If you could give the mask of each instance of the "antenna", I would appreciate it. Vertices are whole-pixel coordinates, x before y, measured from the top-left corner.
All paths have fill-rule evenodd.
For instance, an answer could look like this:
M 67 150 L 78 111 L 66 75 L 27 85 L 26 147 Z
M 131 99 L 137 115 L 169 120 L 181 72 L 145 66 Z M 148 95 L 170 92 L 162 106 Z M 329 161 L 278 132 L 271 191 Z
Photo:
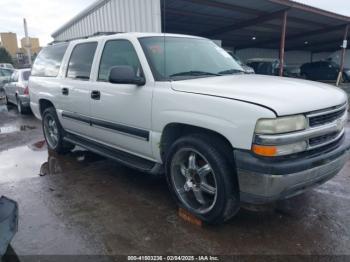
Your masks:
M 29 64 L 32 65 L 31 52 L 31 45 L 30 40 L 28 34 L 27 23 L 25 17 L 24 19 L 24 29 L 26 41 L 25 48 L 27 52 L 28 60 Z

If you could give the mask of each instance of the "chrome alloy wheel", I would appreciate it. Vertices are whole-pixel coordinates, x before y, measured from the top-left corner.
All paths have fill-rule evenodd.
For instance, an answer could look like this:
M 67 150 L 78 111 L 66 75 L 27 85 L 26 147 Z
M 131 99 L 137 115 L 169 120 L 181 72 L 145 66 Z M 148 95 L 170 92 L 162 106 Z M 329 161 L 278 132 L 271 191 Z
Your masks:
M 44 119 L 44 131 L 47 142 L 52 149 L 56 148 L 56 147 L 58 144 L 59 136 L 57 124 L 54 118 L 50 115 L 46 115 Z
M 188 148 L 183 148 L 176 152 L 171 163 L 171 179 L 176 193 L 183 204 L 198 213 L 204 214 L 212 210 L 217 200 L 217 184 L 215 174 L 206 158 L 196 150 Z

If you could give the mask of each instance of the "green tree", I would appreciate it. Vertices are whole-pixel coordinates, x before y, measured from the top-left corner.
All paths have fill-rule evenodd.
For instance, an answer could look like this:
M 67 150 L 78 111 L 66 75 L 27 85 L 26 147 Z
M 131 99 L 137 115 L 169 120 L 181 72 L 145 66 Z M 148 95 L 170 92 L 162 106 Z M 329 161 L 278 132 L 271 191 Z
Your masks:
M 0 63 L 10 63 L 12 64 L 13 62 L 11 56 L 7 51 L 5 48 L 0 47 Z

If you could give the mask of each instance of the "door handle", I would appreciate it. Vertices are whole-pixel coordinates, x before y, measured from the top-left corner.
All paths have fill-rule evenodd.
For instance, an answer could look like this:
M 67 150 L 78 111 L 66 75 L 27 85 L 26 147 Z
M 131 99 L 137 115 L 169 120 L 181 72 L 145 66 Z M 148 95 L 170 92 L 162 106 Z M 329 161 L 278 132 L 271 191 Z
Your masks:
M 100 100 L 101 95 L 100 91 L 96 90 L 93 90 L 91 93 L 91 98 L 95 100 Z
M 67 96 L 68 94 L 69 96 L 69 89 L 67 88 L 62 88 L 62 94 Z

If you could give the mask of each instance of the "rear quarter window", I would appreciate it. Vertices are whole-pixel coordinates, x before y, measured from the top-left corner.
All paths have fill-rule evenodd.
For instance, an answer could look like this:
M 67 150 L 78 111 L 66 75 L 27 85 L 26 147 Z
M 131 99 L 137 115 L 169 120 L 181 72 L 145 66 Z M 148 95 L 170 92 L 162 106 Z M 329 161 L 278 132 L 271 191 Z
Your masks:
M 65 43 L 46 47 L 40 52 L 34 63 L 31 74 L 32 76 L 47 77 L 55 77 L 58 75 L 62 60 L 65 53 L 69 44 Z

